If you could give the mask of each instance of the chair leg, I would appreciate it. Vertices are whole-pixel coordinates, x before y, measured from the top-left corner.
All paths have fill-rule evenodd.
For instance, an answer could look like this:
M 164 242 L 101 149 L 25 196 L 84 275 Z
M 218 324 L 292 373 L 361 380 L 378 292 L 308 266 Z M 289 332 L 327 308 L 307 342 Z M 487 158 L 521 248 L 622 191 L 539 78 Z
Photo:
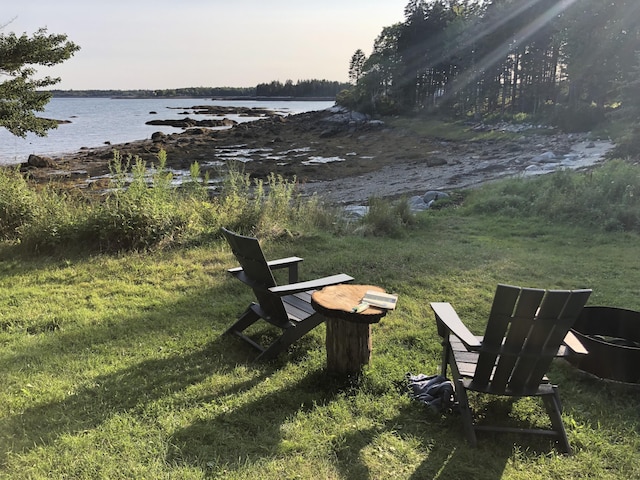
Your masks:
M 447 374 L 447 368 L 449 361 L 450 357 L 452 354 L 450 345 L 448 337 L 447 337 L 442 340 L 442 344 L 443 348 L 442 350 L 441 367 L 441 376 L 446 378 Z
M 567 434 L 561 416 L 562 407 L 558 392 L 557 386 L 553 386 L 553 394 L 549 395 L 544 395 L 542 398 L 547 412 L 550 418 L 553 430 L 555 431 L 557 435 L 558 445 L 560 450 L 569 455 L 572 455 L 572 450 L 568 440 Z
M 253 309 L 253 303 L 243 313 L 234 324 L 229 327 L 224 333 L 225 334 L 240 333 L 260 319 L 260 317 Z
M 462 379 L 458 378 L 454 384 L 462 420 L 464 432 L 468 442 L 473 447 L 477 447 L 477 440 L 473 424 L 473 420 L 466 390 Z
M 280 353 L 298 340 L 307 333 L 324 321 L 324 317 L 320 315 L 316 315 L 315 318 L 308 318 L 302 323 L 297 325 L 293 328 L 285 329 L 281 335 L 272 343 L 255 359 L 256 361 L 265 360 L 269 360 L 276 357 Z

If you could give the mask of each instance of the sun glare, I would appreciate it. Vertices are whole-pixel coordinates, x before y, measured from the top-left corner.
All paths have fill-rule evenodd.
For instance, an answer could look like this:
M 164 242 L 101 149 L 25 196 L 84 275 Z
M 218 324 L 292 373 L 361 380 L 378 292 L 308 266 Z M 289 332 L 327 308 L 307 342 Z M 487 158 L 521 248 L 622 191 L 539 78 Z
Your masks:
M 507 56 L 514 48 L 524 43 L 570 7 L 577 0 L 562 0 L 551 8 L 532 20 L 510 38 L 480 59 L 476 72 L 469 72 L 462 75 L 456 82 L 456 87 L 448 95 L 454 95 L 474 82 L 478 71 L 482 72 L 488 70 Z M 540 0 L 530 0 L 507 12 L 496 22 L 469 39 L 460 49 L 467 48 L 485 37 L 494 33 L 504 26 L 514 21 L 525 12 L 536 5 Z

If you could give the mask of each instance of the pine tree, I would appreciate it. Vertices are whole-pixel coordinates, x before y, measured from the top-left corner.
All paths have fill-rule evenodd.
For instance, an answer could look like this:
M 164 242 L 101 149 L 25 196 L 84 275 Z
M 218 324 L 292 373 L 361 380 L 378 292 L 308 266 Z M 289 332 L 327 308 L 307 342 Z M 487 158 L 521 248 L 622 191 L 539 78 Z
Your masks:
M 16 136 L 25 137 L 28 132 L 32 132 L 39 136 L 46 136 L 48 130 L 57 127 L 57 121 L 37 117 L 35 112 L 42 112 L 51 97 L 51 93 L 40 89 L 57 84 L 61 79 L 48 77 L 34 78 L 36 71 L 35 66 L 53 66 L 70 58 L 80 48 L 68 40 L 66 35 L 47 34 L 47 30 L 43 27 L 30 37 L 25 33 L 18 37 L 14 33 L 0 34 L 0 76 L 8 78 L 0 83 L 0 125 Z
M 350 62 L 349 67 L 349 79 L 354 85 L 358 83 L 364 72 L 364 67 L 366 60 L 366 55 L 361 49 L 357 49 L 353 55 Z
M 615 149 L 614 154 L 621 157 L 625 157 L 629 156 L 637 158 L 640 153 L 640 53 L 636 53 L 636 61 L 623 82 L 619 85 L 621 104 L 620 108 L 614 112 L 613 117 L 626 126 L 626 131 L 618 140 Z

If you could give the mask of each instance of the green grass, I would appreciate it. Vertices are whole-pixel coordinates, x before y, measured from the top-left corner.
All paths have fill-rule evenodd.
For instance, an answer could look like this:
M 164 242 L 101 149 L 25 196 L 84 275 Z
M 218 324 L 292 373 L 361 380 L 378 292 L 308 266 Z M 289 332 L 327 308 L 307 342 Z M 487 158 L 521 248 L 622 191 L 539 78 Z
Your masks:
M 386 119 L 393 127 L 405 129 L 421 137 L 430 138 L 442 139 L 450 141 L 466 141 L 475 139 L 477 134 L 471 131 L 460 122 L 456 123 L 435 118 L 410 118 L 401 117 Z
M 514 133 L 499 131 L 476 131 L 469 128 L 469 125 L 462 121 L 455 122 L 445 119 L 441 119 L 430 117 L 423 118 L 417 117 L 413 118 L 403 117 L 385 119 L 389 124 L 396 128 L 401 128 L 421 137 L 455 142 L 460 141 L 504 140 L 513 139 L 526 134 L 530 134 L 535 133 L 532 131 L 515 134 Z
M 333 236 L 308 229 L 299 236 L 276 237 L 263 244 L 269 258 L 293 255 L 303 256 L 302 280 L 344 271 L 360 282 L 376 284 L 400 295 L 398 308 L 373 327 L 374 356 L 357 386 L 325 374 L 324 326 L 313 331 L 272 364 L 252 364 L 253 351 L 237 340 L 220 335 L 253 298 L 247 288 L 224 272 L 234 264 L 229 248 L 218 238 L 199 245 L 140 253 L 28 256 L 12 243 L 0 246 L 0 475 L 12 479 L 122 478 L 327 479 L 457 479 L 640 478 L 640 398 L 637 387 L 611 384 L 586 376 L 559 360 L 548 375 L 559 384 L 569 438 L 576 452 L 573 457 L 560 456 L 546 440 L 514 435 L 481 435 L 477 450 L 465 444 L 459 417 L 434 415 L 408 398 L 403 387 L 405 373 L 437 373 L 441 348 L 428 302 L 449 300 L 474 331 L 481 333 L 497 282 L 545 288 L 593 288 L 590 304 L 640 309 L 638 234 L 614 231 L 607 232 L 496 213 L 473 213 L 461 208 L 423 213 L 405 235 L 397 237 Z M 510 412 L 505 402 L 473 404 L 480 413 L 512 416 L 513 422 L 545 423 L 542 406 L 524 399 Z M 255 335 L 270 335 L 269 329 L 254 331 Z

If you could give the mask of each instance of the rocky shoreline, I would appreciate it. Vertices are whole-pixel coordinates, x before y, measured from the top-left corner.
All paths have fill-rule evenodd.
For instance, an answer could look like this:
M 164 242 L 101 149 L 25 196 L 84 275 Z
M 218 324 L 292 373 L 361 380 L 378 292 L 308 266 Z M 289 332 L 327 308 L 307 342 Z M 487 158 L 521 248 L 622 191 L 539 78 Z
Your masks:
M 271 172 L 287 178 L 296 177 L 304 194 L 316 194 L 332 204 L 365 204 L 370 197 L 391 197 L 420 195 L 429 190 L 448 191 L 472 187 L 504 176 L 541 174 L 560 168 L 586 168 L 603 160 L 613 145 L 608 141 L 591 141 L 586 135 L 546 134 L 512 134 L 508 140 L 490 140 L 455 142 L 426 138 L 405 127 L 370 119 L 360 114 L 333 108 L 327 110 L 286 116 L 265 114 L 264 118 L 223 129 L 211 129 L 202 127 L 186 128 L 183 132 L 169 135 L 157 132 L 150 139 L 80 151 L 63 157 L 53 158 L 32 157 L 21 168 L 37 182 L 57 181 L 73 187 L 92 190 L 104 188 L 114 150 L 125 156 L 139 156 L 149 164 L 156 163 L 158 152 L 167 151 L 167 165 L 177 177 L 187 174 L 192 163 L 196 162 L 213 178 L 218 177 L 228 161 L 235 161 L 255 178 L 264 178 Z

